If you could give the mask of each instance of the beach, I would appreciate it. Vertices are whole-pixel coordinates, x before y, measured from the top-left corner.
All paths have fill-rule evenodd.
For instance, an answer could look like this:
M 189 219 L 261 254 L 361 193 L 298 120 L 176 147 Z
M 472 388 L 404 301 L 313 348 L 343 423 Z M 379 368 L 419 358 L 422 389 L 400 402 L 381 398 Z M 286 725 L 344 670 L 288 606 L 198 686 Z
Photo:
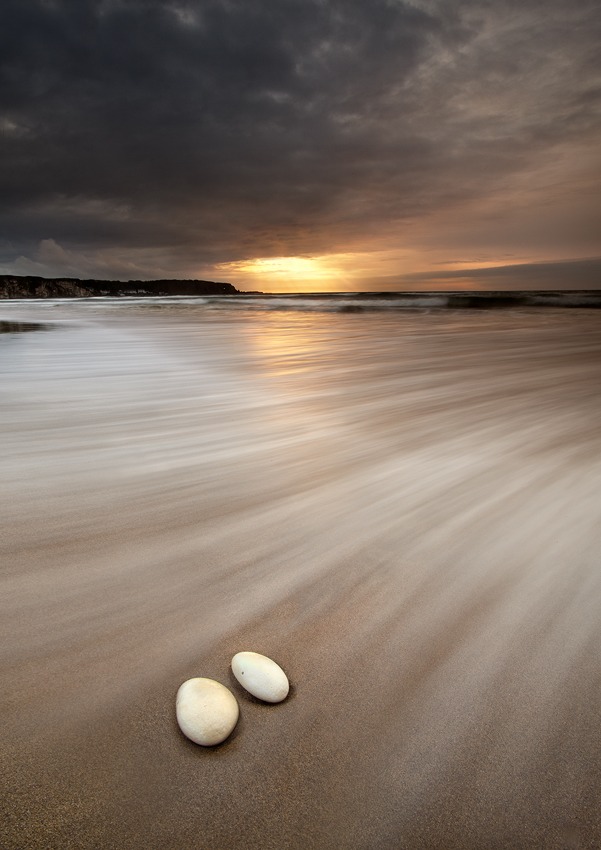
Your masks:
M 0 335 L 0 449 L 2 464 L 0 549 L 1 803 L 0 846 L 5 850 L 162 848 L 205 850 L 342 848 L 346 850 L 525 848 L 595 848 L 601 846 L 601 311 L 553 309 L 370 311 L 230 309 L 204 301 L 92 299 L 88 302 L 2 303 L 0 320 L 22 325 Z M 195 746 L 178 731 L 174 696 L 182 682 L 197 675 L 216 679 L 233 690 L 241 717 L 230 739 L 214 749 Z M 241 649 L 275 658 L 291 679 L 291 695 L 280 705 L 265 705 L 242 691 L 228 665 Z

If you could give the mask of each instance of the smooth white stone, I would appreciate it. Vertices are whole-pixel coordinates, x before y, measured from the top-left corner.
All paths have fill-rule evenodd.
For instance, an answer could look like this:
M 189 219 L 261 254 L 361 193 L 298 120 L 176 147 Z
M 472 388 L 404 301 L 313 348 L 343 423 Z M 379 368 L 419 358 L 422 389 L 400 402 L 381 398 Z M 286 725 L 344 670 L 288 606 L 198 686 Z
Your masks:
M 254 652 L 244 651 L 236 654 L 233 658 L 231 664 L 232 670 L 237 681 L 249 692 L 254 696 L 264 701 L 272 703 L 280 702 L 285 699 L 289 691 L 289 684 L 287 676 L 277 663 L 265 656 Z
M 176 713 L 178 724 L 183 734 L 195 743 L 205 746 L 211 746 L 221 743 L 232 733 L 239 716 L 239 708 L 235 697 L 228 688 L 214 680 L 206 678 L 193 678 L 183 683 L 178 690 L 176 700 Z

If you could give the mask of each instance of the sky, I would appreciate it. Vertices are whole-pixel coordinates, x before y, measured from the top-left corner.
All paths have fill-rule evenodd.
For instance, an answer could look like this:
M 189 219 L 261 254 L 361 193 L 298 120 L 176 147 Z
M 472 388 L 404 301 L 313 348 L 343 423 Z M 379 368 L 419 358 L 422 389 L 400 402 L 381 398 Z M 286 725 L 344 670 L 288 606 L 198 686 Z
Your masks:
M 601 10 L 595 0 L 199 0 L 2 0 L 0 7 L 0 273 L 116 279 L 194 278 L 228 281 L 245 291 L 438 289 L 601 288 Z

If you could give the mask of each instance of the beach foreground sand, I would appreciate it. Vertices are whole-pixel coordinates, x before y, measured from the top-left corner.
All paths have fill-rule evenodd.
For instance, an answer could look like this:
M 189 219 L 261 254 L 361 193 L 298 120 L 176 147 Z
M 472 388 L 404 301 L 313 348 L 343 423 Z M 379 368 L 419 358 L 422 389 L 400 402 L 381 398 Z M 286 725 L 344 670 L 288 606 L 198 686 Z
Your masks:
M 480 316 L 431 315 L 400 317 L 322 315 L 150 316 L 140 312 L 129 316 L 102 315 L 2 340 L 3 511 L 1 601 L 2 777 L 0 844 L 5 850 L 87 848 L 154 848 L 230 850 L 237 848 L 442 848 L 592 848 L 601 846 L 601 394 L 601 317 L 586 311 Z M 174 716 L 178 685 L 191 676 L 210 676 L 229 686 L 240 702 L 241 718 L 230 740 L 215 748 L 199 748 L 180 735 Z M 293 688 L 285 703 L 266 706 L 243 692 L 228 669 L 232 654 L 248 648 L 271 656 L 287 671 Z

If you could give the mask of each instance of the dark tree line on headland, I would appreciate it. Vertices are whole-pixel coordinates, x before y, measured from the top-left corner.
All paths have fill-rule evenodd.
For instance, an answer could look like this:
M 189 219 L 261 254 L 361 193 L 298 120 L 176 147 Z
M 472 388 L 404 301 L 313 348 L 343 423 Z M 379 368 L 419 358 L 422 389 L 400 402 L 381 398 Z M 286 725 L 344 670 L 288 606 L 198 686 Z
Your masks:
M 63 298 L 105 296 L 165 296 L 184 295 L 189 296 L 200 295 L 235 295 L 239 292 L 232 284 L 214 281 L 165 279 L 149 281 L 130 280 L 126 282 L 94 279 L 82 280 L 75 278 L 47 278 L 31 276 L 0 275 L 0 299 L 25 298 Z

